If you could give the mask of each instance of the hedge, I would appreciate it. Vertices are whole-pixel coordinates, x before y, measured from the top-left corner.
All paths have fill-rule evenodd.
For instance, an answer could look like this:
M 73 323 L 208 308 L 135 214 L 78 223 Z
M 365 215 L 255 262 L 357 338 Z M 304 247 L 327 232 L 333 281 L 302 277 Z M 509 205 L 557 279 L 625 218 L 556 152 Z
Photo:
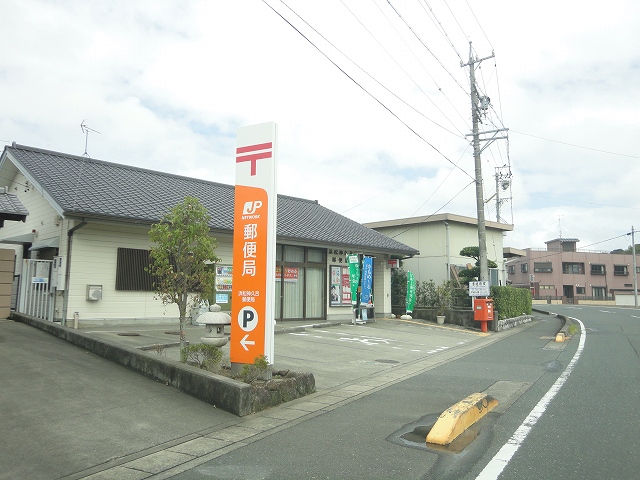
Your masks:
M 532 311 L 532 299 L 531 292 L 527 289 L 508 286 L 491 286 L 491 296 L 494 301 L 494 310 L 498 312 L 498 319 L 513 318 L 525 314 L 531 315 Z

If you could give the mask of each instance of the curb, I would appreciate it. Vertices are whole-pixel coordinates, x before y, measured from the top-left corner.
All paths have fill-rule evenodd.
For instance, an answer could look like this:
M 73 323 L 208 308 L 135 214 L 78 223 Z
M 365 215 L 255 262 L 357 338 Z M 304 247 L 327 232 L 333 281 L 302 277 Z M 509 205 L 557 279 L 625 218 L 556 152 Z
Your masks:
M 305 325 L 293 326 L 289 327 L 285 326 L 280 328 L 276 327 L 274 334 L 292 333 L 305 331 L 308 328 L 323 328 L 339 326 L 352 323 L 350 321 L 344 321 L 330 321 Z
M 482 418 L 494 408 L 498 405 L 498 401 L 490 395 L 481 393 L 474 393 L 449 408 L 442 413 L 430 431 L 426 438 L 427 443 L 442 445 L 449 445 L 468 428 Z
M 568 332 L 572 325 L 577 325 L 579 331 L 579 325 L 570 317 L 565 316 L 560 314 L 553 313 L 543 310 L 533 309 L 534 311 L 548 315 L 554 316 L 563 320 L 564 324 L 562 328 L 558 331 L 555 337 L 555 343 L 562 343 L 567 340 L 571 338 L 571 336 Z
M 11 319 L 29 325 L 118 364 L 175 388 L 200 400 L 240 417 L 307 395 L 315 391 L 315 379 L 312 373 L 294 372 L 287 372 L 283 385 L 283 392 L 266 384 L 259 390 L 246 383 L 209 372 L 183 363 L 152 355 L 142 349 L 120 345 L 104 339 L 98 340 L 74 329 L 22 314 L 12 312 Z

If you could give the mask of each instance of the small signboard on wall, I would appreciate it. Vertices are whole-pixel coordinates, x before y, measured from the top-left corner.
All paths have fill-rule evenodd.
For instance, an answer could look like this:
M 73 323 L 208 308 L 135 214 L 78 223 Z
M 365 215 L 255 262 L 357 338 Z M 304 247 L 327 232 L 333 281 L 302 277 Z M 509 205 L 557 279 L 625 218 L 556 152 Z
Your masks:
M 337 306 L 351 306 L 351 292 L 349 278 L 349 270 L 347 266 L 332 265 L 330 268 L 331 275 L 330 290 L 330 305 L 334 307 Z
M 478 296 L 490 296 L 490 285 L 488 281 L 470 281 L 469 284 L 469 296 L 475 297 Z

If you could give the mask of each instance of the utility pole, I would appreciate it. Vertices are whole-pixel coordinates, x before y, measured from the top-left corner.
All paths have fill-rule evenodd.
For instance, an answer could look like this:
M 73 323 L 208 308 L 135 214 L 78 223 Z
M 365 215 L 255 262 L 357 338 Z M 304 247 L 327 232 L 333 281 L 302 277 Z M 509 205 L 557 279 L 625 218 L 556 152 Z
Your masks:
M 634 302 L 635 308 L 638 308 L 637 277 L 637 264 L 636 255 L 635 240 L 634 229 L 633 225 L 631 230 L 632 244 L 633 268 Z
M 499 175 L 496 167 L 495 179 L 496 181 L 496 222 L 500 223 L 500 203 L 501 205 L 499 190 Z
M 505 137 L 498 137 L 494 136 L 499 132 L 508 130 L 506 129 L 500 129 L 489 131 L 479 132 L 479 126 L 481 111 L 486 111 L 489 105 L 490 99 L 485 96 L 479 98 L 475 79 L 475 67 L 484 60 L 495 57 L 493 55 L 479 59 L 473 57 L 473 51 L 471 42 L 469 42 L 469 60 L 467 64 L 461 63 L 461 67 L 469 66 L 470 72 L 470 87 L 472 119 L 472 134 L 466 136 L 472 136 L 473 151 L 475 166 L 476 199 L 477 209 L 479 251 L 480 281 L 489 281 L 487 256 L 486 235 L 486 225 L 484 207 L 484 199 L 481 160 L 481 153 L 489 144 L 488 142 L 481 150 L 480 145 L 481 140 L 490 142 L 496 139 Z M 481 139 L 480 134 L 493 133 L 493 137 L 486 139 Z

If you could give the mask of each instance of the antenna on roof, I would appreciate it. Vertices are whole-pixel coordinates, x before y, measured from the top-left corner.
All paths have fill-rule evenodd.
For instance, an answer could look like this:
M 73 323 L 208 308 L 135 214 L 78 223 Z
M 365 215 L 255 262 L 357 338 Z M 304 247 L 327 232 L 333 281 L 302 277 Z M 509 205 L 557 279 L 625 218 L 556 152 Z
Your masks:
M 90 157 L 87 151 L 88 143 L 88 138 L 89 132 L 92 132 L 100 134 L 100 132 L 96 130 L 90 128 L 85 124 L 85 120 L 84 119 L 81 123 L 81 129 L 82 131 L 85 135 L 85 150 L 83 156 L 89 158 L 91 158 Z
M 563 215 L 559 215 L 558 217 L 559 229 L 559 238 L 562 239 L 562 234 L 561 219 Z

